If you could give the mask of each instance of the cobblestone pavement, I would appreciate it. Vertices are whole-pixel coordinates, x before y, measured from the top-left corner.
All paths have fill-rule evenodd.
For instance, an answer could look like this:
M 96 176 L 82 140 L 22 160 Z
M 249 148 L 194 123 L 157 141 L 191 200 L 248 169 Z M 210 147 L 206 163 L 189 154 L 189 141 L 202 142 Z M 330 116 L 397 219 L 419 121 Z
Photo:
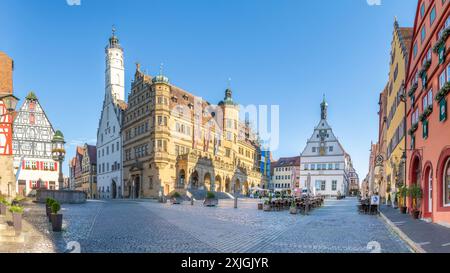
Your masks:
M 188 202 L 181 205 L 162 204 L 151 201 L 90 201 L 83 205 L 63 205 L 64 219 L 63 232 L 59 234 L 48 232 L 49 225 L 45 217 L 45 209 L 43 205 L 36 205 L 30 213 L 33 226 L 43 234 L 43 245 L 52 245 L 54 252 L 64 252 L 68 243 L 74 241 L 79 242 L 82 252 L 123 252 L 204 253 L 215 252 L 238 253 L 254 252 L 265 253 L 281 253 L 292 252 L 296 253 L 337 252 L 366 253 L 371 251 L 367 248 L 369 242 L 376 241 L 381 247 L 381 252 L 411 252 L 406 244 L 387 228 L 378 216 L 358 215 L 356 208 L 356 199 L 327 200 L 324 207 L 313 211 L 309 216 L 290 215 L 288 211 L 276 212 L 265 212 L 256 210 L 256 200 L 239 200 L 239 209 L 233 209 L 233 200 L 221 200 L 219 206 L 214 208 L 203 207 L 198 201 L 193 207 Z M 30 252 L 45 252 L 46 248 L 41 248 Z

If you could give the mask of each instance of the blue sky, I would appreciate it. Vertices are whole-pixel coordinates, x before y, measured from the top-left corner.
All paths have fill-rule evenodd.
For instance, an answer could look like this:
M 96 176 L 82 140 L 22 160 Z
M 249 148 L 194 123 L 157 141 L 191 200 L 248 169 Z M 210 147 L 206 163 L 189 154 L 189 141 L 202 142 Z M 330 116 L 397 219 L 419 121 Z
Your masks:
M 325 92 L 329 105 L 329 121 L 344 147 L 351 156 L 361 179 L 367 174 L 370 143 L 377 140 L 377 117 L 378 97 L 388 78 L 388 64 L 394 17 L 397 16 L 401 26 L 412 26 L 417 0 L 383 0 L 380 6 L 369 6 L 366 0 L 325 0 L 317 1 L 295 0 L 110 0 L 81 0 L 81 6 L 68 6 L 65 0 L 0 0 L 0 48 L 15 60 L 14 82 L 16 95 L 23 99 L 30 90 L 35 91 L 55 128 L 62 130 L 68 142 L 68 157 L 72 157 L 77 143 L 88 142 L 95 143 L 96 132 L 104 94 L 104 48 L 111 33 L 111 27 L 114 23 L 125 51 L 127 94 L 137 60 L 142 64 L 142 69 L 153 75 L 158 73 L 160 63 L 165 63 L 165 73 L 173 83 L 211 102 L 222 100 L 230 76 L 235 101 L 243 105 L 251 104 L 280 105 L 280 148 L 274 152 L 274 157 L 299 155 L 320 118 L 320 102 Z

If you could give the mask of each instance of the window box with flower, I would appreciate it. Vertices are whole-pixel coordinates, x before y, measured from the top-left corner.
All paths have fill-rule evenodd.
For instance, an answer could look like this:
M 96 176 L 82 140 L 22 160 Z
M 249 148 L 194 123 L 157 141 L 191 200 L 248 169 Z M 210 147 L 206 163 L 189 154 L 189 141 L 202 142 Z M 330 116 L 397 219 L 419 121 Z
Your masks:
M 439 102 L 450 92 L 450 82 L 446 82 L 442 88 L 439 91 L 436 95 L 435 99 L 438 103 Z
M 418 123 L 414 123 L 416 124 L 413 124 L 411 128 L 409 130 L 409 135 L 412 135 L 417 131 L 418 127 Z
M 433 110 L 433 109 L 432 105 L 430 105 L 425 109 L 424 109 L 423 113 L 420 115 L 419 120 L 422 122 L 426 121 L 426 120 L 431 114 Z
M 416 81 L 411 87 L 408 93 L 408 96 L 411 97 L 415 94 L 415 90 L 416 91 L 418 87 L 418 83 Z
M 433 47 L 433 51 L 436 53 L 440 53 L 439 52 L 445 45 L 446 41 L 450 35 L 450 27 L 447 27 L 442 33 L 442 35 Z
M 420 71 L 419 70 L 419 75 L 423 77 L 429 69 L 431 66 L 431 60 L 427 60 L 423 65 Z

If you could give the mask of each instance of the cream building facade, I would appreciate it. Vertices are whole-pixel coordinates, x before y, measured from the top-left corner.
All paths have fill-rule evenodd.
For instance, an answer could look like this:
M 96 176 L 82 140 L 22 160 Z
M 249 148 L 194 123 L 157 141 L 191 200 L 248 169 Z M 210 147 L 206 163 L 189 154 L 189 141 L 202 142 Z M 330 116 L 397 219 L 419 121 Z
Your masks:
M 175 193 L 186 194 L 207 191 L 248 194 L 251 187 L 261 187 L 268 182 L 261 173 L 259 163 L 261 156 L 260 148 L 255 135 L 247 124 L 239 120 L 239 106 L 232 100 L 232 91 L 227 88 L 224 100 L 217 105 L 213 105 L 173 85 L 162 73 L 154 78 L 141 72 L 138 63 L 128 102 L 128 107 L 124 114 L 122 133 L 124 157 L 124 198 L 150 198 Z

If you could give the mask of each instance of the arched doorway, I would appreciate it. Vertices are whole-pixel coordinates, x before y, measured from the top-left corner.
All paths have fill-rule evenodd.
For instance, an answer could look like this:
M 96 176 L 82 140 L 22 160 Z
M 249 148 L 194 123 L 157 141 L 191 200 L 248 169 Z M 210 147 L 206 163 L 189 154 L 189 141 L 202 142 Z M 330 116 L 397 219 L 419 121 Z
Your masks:
M 199 176 L 197 171 L 193 171 L 195 172 L 191 175 L 191 188 L 194 189 L 198 189 L 199 187 Z
M 236 193 L 240 193 L 241 191 L 241 183 L 239 179 L 236 179 L 235 184 L 235 191 Z
M 134 198 L 139 199 L 140 197 L 140 177 L 138 176 L 135 177 L 134 186 Z
M 243 194 L 245 195 L 249 195 L 249 184 L 246 180 L 246 182 L 244 182 Z
M 206 190 L 209 191 L 211 190 L 211 177 L 210 173 L 206 173 L 204 177 L 204 182 L 203 184 Z
M 444 170 L 443 181 L 443 190 L 444 206 L 448 207 L 449 205 L 450 207 L 450 156 L 447 160 Z
M 230 193 L 231 193 L 231 183 L 229 178 L 226 178 L 225 185 L 225 192 Z
M 410 181 L 409 186 L 416 185 L 417 185 L 421 186 L 421 179 L 422 175 L 421 170 L 421 159 L 419 155 L 420 154 L 416 154 L 412 156 L 412 160 L 410 172 Z M 412 200 L 411 197 L 408 198 L 409 202 L 409 206 L 413 205 L 412 204 Z
M 430 163 L 425 167 L 424 176 L 424 190 L 423 194 L 424 210 L 424 216 L 429 217 L 431 216 L 433 208 L 433 173 L 431 165 L 431 163 Z
M 184 188 L 185 181 L 186 175 L 184 169 L 182 169 L 181 171 L 180 169 L 178 182 L 177 184 L 177 188 Z
M 215 189 L 217 192 L 221 192 L 223 191 L 222 188 L 222 183 L 221 178 L 218 174 L 215 179 Z
M 112 189 L 112 199 L 116 199 L 117 197 L 117 185 L 115 181 L 113 179 L 111 187 Z

